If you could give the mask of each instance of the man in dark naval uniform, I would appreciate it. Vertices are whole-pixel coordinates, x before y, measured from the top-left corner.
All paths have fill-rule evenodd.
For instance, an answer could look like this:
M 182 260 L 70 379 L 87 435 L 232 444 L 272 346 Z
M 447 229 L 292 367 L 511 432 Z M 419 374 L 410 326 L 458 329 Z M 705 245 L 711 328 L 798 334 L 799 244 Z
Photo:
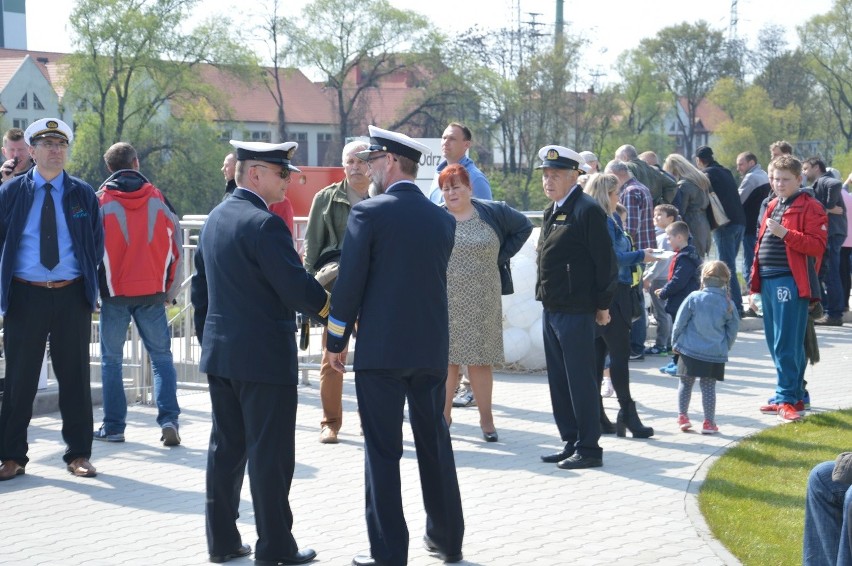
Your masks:
M 200 370 L 207 374 L 212 405 L 212 426 L 207 467 L 206 533 L 211 562 L 221 562 L 250 554 L 250 546 L 242 544 L 236 521 L 247 459 L 258 539 L 255 552 L 256 564 L 300 564 L 312 561 L 317 554 L 310 548 L 300 551 L 291 533 L 293 519 L 288 499 L 295 465 L 295 431 L 297 400 L 297 360 L 295 310 L 321 319 L 327 316 L 329 305 L 326 290 L 303 269 L 284 220 L 268 211 L 268 206 L 283 199 L 293 166 L 289 163 L 297 146 L 295 142 L 277 144 L 230 141 L 237 149 L 236 190 L 212 211 L 202 231 L 195 259 L 197 272 L 192 279 L 192 296 L 197 334 L 202 346 Z
M 595 200 L 584 193 L 577 182 L 581 169 L 585 170 L 584 159 L 571 149 L 551 144 L 539 150 L 545 195 L 554 203 L 544 210 L 543 223 L 538 244 L 536 298 L 543 303 L 543 327 L 545 354 L 554 418 L 565 447 L 559 452 L 542 456 L 543 462 L 556 463 L 562 469 L 602 467 L 602 450 L 598 443 L 601 434 L 599 388 L 595 375 L 594 345 L 596 324 L 605 325 L 610 322 L 609 306 L 617 285 L 617 264 L 607 226 L 605 212 Z
M 369 164 L 371 179 L 379 195 L 354 205 L 349 215 L 328 328 L 327 350 L 333 367 L 344 372 L 344 350 L 357 318 L 358 322 L 358 342 L 354 359 L 356 391 L 365 442 L 366 517 L 372 556 L 356 556 L 351 564 L 399 566 L 407 564 L 409 537 L 402 506 L 399 462 L 402 455 L 402 427 L 404 403 L 408 401 L 427 519 L 424 546 L 447 562 L 461 562 L 464 524 L 454 459 L 448 428 L 443 416 L 449 344 L 446 272 L 455 237 L 455 218 L 432 204 L 414 183 L 421 155 L 429 149 L 405 135 L 370 126 L 371 146 L 357 155 Z

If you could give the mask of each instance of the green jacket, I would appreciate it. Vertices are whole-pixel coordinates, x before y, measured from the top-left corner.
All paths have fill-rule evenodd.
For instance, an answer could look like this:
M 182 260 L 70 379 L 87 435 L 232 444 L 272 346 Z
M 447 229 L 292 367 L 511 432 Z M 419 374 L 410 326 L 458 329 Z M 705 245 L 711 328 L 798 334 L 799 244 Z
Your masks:
M 304 244 L 305 248 L 304 267 L 310 274 L 315 274 L 314 264 L 325 252 L 341 250 L 351 206 L 347 197 L 348 182 L 344 180 L 321 189 L 314 197 L 310 211 Z
M 676 182 L 652 166 L 637 158 L 626 163 L 629 170 L 636 179 L 648 188 L 652 196 L 654 205 L 672 202 L 677 192 L 677 186 Z

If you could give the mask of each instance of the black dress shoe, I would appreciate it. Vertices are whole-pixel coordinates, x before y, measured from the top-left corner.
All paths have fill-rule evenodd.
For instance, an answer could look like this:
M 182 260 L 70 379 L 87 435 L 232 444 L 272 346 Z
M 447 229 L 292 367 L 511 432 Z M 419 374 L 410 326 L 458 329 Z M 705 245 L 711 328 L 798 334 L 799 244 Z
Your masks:
M 498 442 L 499 436 L 498 438 L 498 434 L 495 429 L 495 431 L 491 432 L 484 432 L 483 430 L 482 436 L 483 434 L 483 439 L 487 442 Z
M 247 544 L 243 544 L 241 547 L 232 552 L 222 555 L 215 555 L 211 554 L 208 560 L 212 563 L 222 563 L 227 562 L 232 559 L 248 556 L 251 552 L 251 547 Z
M 573 445 L 567 444 L 561 451 L 554 453 L 541 456 L 541 460 L 546 463 L 557 463 L 568 458 L 573 455 L 575 451 Z
M 367 555 L 356 555 L 351 562 L 352 566 L 379 566 L 375 559 L 371 556 Z
M 462 552 L 449 554 L 439 549 L 431 539 L 426 534 L 423 539 L 425 549 L 430 552 L 438 555 L 445 563 L 456 563 L 462 561 L 463 557 Z
M 284 566 L 304 564 L 312 561 L 316 558 L 317 554 L 313 549 L 308 548 L 298 551 L 295 555 L 275 560 L 255 560 L 255 565 L 268 566 Z
M 574 454 L 568 458 L 557 463 L 557 468 L 570 470 L 577 469 L 581 469 L 599 467 L 603 467 L 602 458 L 598 458 L 587 456 L 583 456 L 579 454 Z

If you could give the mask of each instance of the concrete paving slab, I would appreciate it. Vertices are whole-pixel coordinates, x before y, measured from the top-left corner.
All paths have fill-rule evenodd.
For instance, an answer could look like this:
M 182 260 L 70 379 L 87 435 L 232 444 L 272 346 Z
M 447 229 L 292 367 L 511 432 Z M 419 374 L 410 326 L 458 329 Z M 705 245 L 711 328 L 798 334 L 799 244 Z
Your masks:
M 631 386 L 644 422 L 656 429 L 652 440 L 603 436 L 604 468 L 570 472 L 540 462 L 539 455 L 561 447 L 552 417 L 545 374 L 495 374 L 494 411 L 501 442 L 488 445 L 481 439 L 476 408 L 454 409 L 452 434 L 466 520 L 465 565 L 560 564 L 678 565 L 738 563 L 710 534 L 694 502 L 708 464 L 738 440 L 777 423 L 774 416 L 762 415 L 757 409 L 774 391 L 774 370 L 760 330 L 742 331 L 717 392 L 718 435 L 683 434 L 677 427 L 677 380 L 657 372 L 665 357 L 631 363 Z M 130 406 L 125 444 L 95 443 L 92 460 L 100 475 L 92 480 L 68 475 L 62 461 L 61 421 L 56 413 L 35 417 L 29 430 L 30 460 L 25 476 L 1 483 L 0 564 L 32 565 L 68 563 L 98 565 L 207 564 L 204 528 L 204 476 L 210 424 L 210 403 L 206 392 L 182 393 L 181 447 L 163 448 L 153 406 Z M 297 466 L 290 499 L 295 519 L 294 534 L 300 545 L 318 550 L 318 564 L 341 566 L 369 548 L 364 520 L 363 441 L 359 431 L 352 374 L 344 385 L 344 424 L 338 445 L 319 445 L 320 400 L 317 385 L 299 388 L 300 404 L 297 422 Z M 819 328 L 823 362 L 808 369 L 807 375 L 815 412 L 852 406 L 852 327 Z M 405 511 L 411 536 L 410 564 L 417 566 L 441 564 L 420 545 L 425 523 L 413 442 L 407 423 L 401 464 Z M 255 546 L 256 534 L 247 478 L 243 488 L 239 525 L 245 542 Z M 693 423 L 702 422 L 700 393 L 696 387 L 691 405 Z M 604 400 L 611 419 L 616 415 L 615 398 Z M 233 564 L 249 564 L 251 559 L 239 559 Z

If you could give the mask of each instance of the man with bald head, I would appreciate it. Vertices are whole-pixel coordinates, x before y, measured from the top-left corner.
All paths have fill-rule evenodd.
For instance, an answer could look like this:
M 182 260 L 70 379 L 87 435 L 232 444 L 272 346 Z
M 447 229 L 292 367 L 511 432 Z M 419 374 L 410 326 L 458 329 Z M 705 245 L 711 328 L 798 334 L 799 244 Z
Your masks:
M 626 164 L 632 176 L 650 191 L 653 201 L 652 206 L 664 203 L 672 203 L 677 191 L 677 183 L 672 179 L 642 160 L 639 156 L 634 146 L 626 144 L 619 147 L 615 153 L 615 159 Z

